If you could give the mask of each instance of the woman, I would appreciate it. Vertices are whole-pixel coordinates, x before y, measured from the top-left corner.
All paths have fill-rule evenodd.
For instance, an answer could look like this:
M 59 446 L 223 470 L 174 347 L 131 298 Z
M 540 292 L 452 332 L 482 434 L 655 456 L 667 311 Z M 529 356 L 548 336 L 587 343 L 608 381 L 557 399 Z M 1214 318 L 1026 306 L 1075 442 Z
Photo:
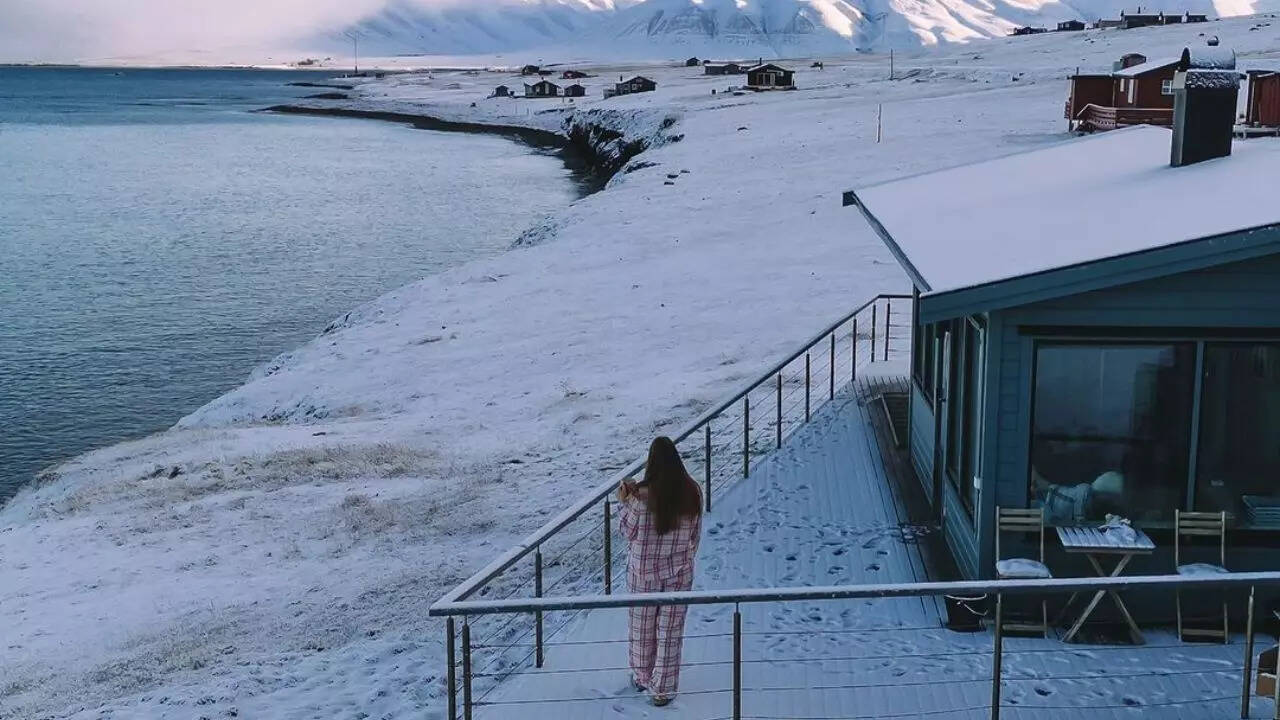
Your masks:
M 666 437 L 658 437 L 651 445 L 643 479 L 639 484 L 629 478 L 619 487 L 618 497 L 621 504 L 620 531 L 628 541 L 628 578 L 630 591 L 634 593 L 689 590 L 692 585 L 694 559 L 700 538 L 702 498 L 699 488 L 686 471 L 674 442 Z M 629 656 L 634 684 L 638 690 L 650 692 L 653 705 L 664 706 L 673 699 L 677 690 L 686 610 L 685 606 L 630 608 Z

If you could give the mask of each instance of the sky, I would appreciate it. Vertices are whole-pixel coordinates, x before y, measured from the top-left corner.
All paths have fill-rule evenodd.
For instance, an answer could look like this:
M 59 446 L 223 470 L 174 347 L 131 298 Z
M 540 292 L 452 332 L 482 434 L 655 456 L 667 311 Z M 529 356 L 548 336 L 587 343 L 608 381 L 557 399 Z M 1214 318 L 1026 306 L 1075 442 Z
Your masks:
M 342 27 L 380 9 L 387 0 L 0 0 L 0 61 L 68 62 L 125 57 L 207 52 L 221 54 L 292 48 L 297 41 L 317 32 Z M 417 0 L 424 5 L 454 0 Z

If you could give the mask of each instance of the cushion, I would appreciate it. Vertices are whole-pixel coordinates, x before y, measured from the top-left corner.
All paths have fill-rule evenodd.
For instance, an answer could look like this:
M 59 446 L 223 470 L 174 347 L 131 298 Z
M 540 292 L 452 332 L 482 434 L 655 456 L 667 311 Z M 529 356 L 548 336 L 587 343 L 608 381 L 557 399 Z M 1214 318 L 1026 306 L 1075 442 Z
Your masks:
M 1046 565 L 1038 561 L 1024 558 L 1012 558 L 996 562 L 997 575 L 1003 579 L 1046 579 L 1053 577 Z
M 1188 576 L 1202 575 L 1225 574 L 1229 572 L 1226 569 L 1218 565 L 1206 563 L 1194 563 L 1177 566 L 1177 574 Z

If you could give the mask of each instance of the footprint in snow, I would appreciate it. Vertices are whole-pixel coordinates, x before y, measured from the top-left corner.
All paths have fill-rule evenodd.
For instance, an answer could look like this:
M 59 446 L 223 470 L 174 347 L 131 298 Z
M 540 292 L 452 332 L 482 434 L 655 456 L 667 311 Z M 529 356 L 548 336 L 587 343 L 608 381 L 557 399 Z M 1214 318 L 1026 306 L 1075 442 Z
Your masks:
M 882 567 L 877 563 L 873 563 L 864 568 L 868 571 L 879 571 Z
M 1052 695 L 1053 691 L 1049 688 L 1042 686 L 1036 686 L 1034 689 L 1037 695 L 1043 697 L 1047 697 Z

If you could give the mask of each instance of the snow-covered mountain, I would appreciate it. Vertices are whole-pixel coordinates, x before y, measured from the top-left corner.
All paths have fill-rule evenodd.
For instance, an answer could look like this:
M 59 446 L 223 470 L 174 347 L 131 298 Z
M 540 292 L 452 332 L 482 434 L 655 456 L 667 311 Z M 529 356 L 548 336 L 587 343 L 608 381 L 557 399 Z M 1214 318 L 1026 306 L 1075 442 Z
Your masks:
M 1028 24 L 1048 24 L 1067 19 L 1095 20 L 1139 7 L 1124 0 L 388 0 L 384 7 L 355 26 L 325 34 L 328 44 L 339 47 L 347 31 L 358 30 L 365 55 L 444 55 L 488 54 L 560 47 L 603 58 L 664 58 L 687 54 L 714 56 L 784 56 L 863 49 L 906 48 L 1007 35 L 1012 28 Z M 1142 11 L 1201 12 L 1217 17 L 1280 10 L 1280 0 L 1141 0 Z

